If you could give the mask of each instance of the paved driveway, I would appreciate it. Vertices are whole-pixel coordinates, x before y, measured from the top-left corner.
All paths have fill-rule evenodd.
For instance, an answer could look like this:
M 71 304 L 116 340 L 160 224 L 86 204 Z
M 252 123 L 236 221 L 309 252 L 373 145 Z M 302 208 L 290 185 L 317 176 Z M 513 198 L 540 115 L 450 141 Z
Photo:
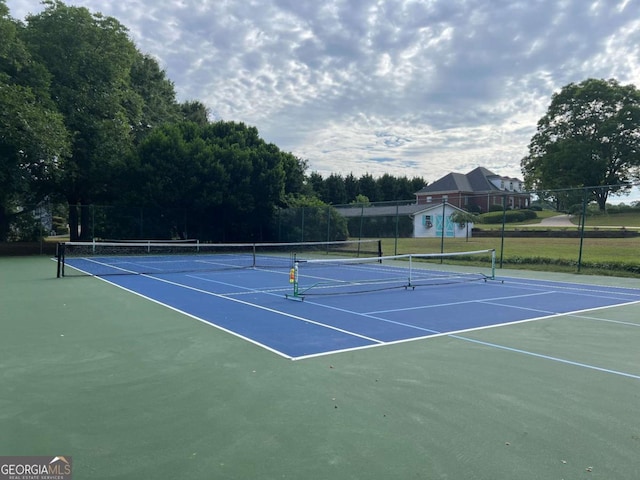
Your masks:
M 577 227 L 577 225 L 571 222 L 571 215 L 561 214 L 563 215 L 558 215 L 551 217 L 546 218 L 541 221 L 540 225 L 544 226 L 555 227 Z

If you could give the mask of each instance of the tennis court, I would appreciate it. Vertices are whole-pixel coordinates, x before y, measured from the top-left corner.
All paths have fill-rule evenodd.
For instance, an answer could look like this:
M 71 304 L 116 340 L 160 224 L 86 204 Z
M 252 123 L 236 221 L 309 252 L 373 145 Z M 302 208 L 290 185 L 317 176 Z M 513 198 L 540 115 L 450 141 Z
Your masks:
M 54 452 L 73 456 L 79 478 L 472 478 L 485 479 L 508 478 L 640 478 L 640 280 L 494 270 L 488 266 L 470 267 L 418 261 L 409 272 L 407 258 L 375 263 L 318 261 L 318 254 L 293 257 L 280 253 L 283 263 L 228 265 L 219 257 L 199 256 L 189 265 L 186 256 L 68 256 L 64 279 L 53 279 L 54 263 L 40 259 L 0 259 L 2 276 L 11 278 L 3 311 L 2 377 L 7 385 L 0 425 L 9 435 L 0 442 L 1 451 L 14 456 Z
M 320 258 L 316 249 L 310 254 L 299 253 L 296 261 L 286 248 L 278 245 L 277 255 L 261 254 L 266 260 L 255 260 L 254 245 L 237 245 L 243 253 L 224 251 L 174 255 L 175 245 L 162 245 L 152 254 L 117 255 L 133 245 L 112 244 L 108 248 L 113 252 L 111 257 L 96 251 L 96 244 L 87 244 L 93 254 L 68 257 L 65 265 L 86 274 L 99 276 L 107 282 L 242 338 L 284 357 L 294 359 L 390 344 L 558 316 L 585 314 L 591 310 L 640 302 L 640 290 L 501 277 L 495 279 L 495 269 L 482 274 L 483 267 L 453 268 L 438 263 L 439 255 L 426 257 L 432 262 L 421 264 L 410 255 L 384 257 Z M 171 251 L 165 255 L 160 254 L 162 247 Z M 293 276 L 300 277 L 294 287 Z

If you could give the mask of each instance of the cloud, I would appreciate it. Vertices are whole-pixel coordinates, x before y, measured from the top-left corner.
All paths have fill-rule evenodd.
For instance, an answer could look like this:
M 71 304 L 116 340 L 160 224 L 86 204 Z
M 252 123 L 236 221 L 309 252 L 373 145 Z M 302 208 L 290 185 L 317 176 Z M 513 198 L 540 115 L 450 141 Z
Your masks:
M 422 0 L 327 0 L 319 3 L 294 0 L 250 0 L 239 2 L 191 0 L 132 0 L 125 2 L 101 2 L 97 0 L 77 0 L 67 2 L 113 16 L 130 29 L 130 36 L 142 51 L 156 57 L 175 85 L 180 100 L 200 100 L 208 106 L 215 117 L 255 125 L 266 140 L 309 161 L 310 169 L 327 175 L 333 172 L 381 175 L 385 173 L 423 176 L 430 182 L 450 171 L 464 172 L 481 165 L 507 176 L 521 176 L 519 165 L 539 119 L 544 114 L 553 93 L 566 84 L 592 78 L 617 78 L 620 82 L 640 84 L 640 5 L 633 0 Z M 11 15 L 17 18 L 42 10 L 38 0 L 7 0 Z

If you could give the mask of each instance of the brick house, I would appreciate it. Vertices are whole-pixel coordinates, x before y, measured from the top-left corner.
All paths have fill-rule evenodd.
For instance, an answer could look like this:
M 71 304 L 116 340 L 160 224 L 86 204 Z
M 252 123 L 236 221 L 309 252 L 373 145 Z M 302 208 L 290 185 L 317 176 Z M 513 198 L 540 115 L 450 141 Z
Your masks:
M 425 205 L 446 202 L 456 207 L 469 211 L 482 213 L 490 211 L 491 207 L 502 207 L 504 198 L 508 209 L 524 209 L 530 206 L 530 194 L 524 190 L 523 180 L 515 178 L 500 176 L 483 167 L 478 167 L 466 174 L 449 173 L 415 193 L 418 205 Z

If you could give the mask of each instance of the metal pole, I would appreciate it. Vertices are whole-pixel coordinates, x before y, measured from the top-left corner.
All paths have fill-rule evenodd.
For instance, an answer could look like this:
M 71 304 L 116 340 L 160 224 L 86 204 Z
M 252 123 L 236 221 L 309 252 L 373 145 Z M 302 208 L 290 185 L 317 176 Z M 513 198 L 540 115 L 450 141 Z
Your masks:
M 582 217 L 580 233 L 580 241 L 578 263 L 578 274 L 581 270 L 582 257 L 584 236 L 585 226 L 586 221 L 587 199 L 587 188 L 585 188 L 583 194 Z
M 282 237 L 281 233 L 282 227 L 281 222 L 282 224 L 282 208 L 278 206 L 277 212 L 278 210 L 277 223 L 277 229 L 278 233 L 277 237 L 278 241 L 282 241 Z
M 442 227 L 441 234 L 441 252 L 439 253 L 444 253 L 444 243 L 445 225 L 446 205 L 446 201 L 443 197 L 443 207 L 442 216 L 441 229 Z M 441 263 L 443 263 L 443 259 L 441 257 Z
M 503 262 L 504 244 L 505 234 L 506 212 L 506 195 L 503 195 L 502 199 L 503 207 L 503 217 L 502 221 L 501 240 L 500 266 L 500 268 L 503 268 Z
M 399 228 L 399 206 L 400 205 L 396 204 L 396 212 L 395 233 L 395 240 L 394 251 L 394 255 L 397 255 L 398 242 Z

